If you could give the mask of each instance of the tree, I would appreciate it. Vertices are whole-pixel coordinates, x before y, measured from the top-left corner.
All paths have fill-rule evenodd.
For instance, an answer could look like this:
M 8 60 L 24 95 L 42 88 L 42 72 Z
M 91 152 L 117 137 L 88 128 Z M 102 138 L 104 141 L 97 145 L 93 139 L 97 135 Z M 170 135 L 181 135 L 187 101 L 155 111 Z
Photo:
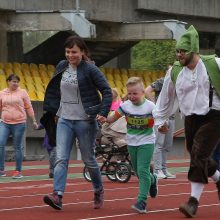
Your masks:
M 172 40 L 143 40 L 133 47 L 131 53 L 131 67 L 135 69 L 159 70 L 165 70 L 168 64 L 172 64 L 175 60 L 175 46 L 176 42 Z

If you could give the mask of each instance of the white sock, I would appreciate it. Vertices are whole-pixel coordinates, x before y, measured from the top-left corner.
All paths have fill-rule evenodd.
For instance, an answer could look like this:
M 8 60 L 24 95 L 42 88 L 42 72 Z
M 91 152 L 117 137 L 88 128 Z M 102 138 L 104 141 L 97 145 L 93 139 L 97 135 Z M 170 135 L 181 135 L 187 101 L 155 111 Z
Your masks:
M 210 177 L 212 178 L 214 182 L 218 182 L 220 179 L 220 173 L 217 169 L 213 176 Z
M 199 201 L 200 198 L 204 188 L 205 184 L 201 183 L 193 182 L 191 182 L 191 196 L 195 198 Z

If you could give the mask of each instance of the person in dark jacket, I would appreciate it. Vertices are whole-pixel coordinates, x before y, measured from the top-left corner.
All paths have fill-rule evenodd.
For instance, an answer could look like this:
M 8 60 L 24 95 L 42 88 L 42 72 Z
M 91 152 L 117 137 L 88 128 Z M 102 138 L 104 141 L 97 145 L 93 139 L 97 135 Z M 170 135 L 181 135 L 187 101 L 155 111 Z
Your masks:
M 84 41 L 79 36 L 69 36 L 64 44 L 66 60 L 61 61 L 57 66 L 55 74 L 49 83 L 46 90 L 44 102 L 44 111 L 55 113 L 58 117 L 56 138 L 57 158 L 54 173 L 54 182 L 53 193 L 48 195 L 44 196 L 44 202 L 55 209 L 60 210 L 62 209 L 62 199 L 64 192 L 66 183 L 69 159 L 71 150 L 76 138 L 79 142 L 79 147 L 81 152 L 82 160 L 88 168 L 92 181 L 94 192 L 94 208 L 98 209 L 102 207 L 104 198 L 104 190 L 102 182 L 100 170 L 94 154 L 94 147 L 96 136 L 98 129 L 97 121 L 101 122 L 105 121 L 110 109 L 112 101 L 112 92 L 104 76 L 89 58 L 89 54 L 88 49 Z

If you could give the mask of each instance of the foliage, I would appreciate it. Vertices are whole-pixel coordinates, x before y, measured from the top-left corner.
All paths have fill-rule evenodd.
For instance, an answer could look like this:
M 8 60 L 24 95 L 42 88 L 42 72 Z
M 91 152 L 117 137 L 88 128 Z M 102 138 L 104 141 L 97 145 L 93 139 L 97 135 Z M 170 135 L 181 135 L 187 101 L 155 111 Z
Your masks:
M 132 48 L 131 53 L 131 67 L 135 69 L 139 69 L 158 70 L 165 70 L 168 64 L 172 64 L 175 60 L 175 46 L 176 42 L 171 40 L 145 40 L 140 42 Z

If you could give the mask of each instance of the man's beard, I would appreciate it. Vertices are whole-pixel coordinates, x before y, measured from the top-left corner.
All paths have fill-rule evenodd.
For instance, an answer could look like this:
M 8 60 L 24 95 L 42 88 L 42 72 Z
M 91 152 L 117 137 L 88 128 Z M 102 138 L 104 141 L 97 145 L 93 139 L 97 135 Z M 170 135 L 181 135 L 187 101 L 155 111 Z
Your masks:
M 184 62 L 181 62 L 180 60 L 181 65 L 184 66 L 188 66 L 191 62 L 193 58 L 193 53 L 190 53 L 188 57 L 187 55 L 184 60 Z

